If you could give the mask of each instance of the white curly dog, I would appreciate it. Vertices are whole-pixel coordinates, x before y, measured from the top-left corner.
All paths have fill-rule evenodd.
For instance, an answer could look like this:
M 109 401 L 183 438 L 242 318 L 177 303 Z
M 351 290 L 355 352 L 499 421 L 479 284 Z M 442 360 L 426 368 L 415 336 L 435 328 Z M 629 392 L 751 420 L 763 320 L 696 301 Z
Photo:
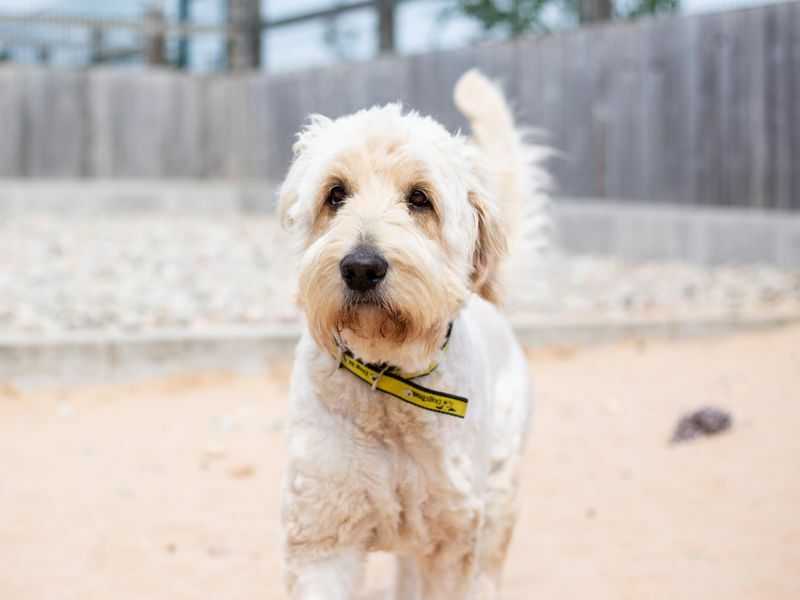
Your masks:
M 357 593 L 367 552 L 386 551 L 397 555 L 396 599 L 452 600 L 494 597 L 515 521 L 518 468 L 529 418 L 529 378 L 523 353 L 508 322 L 497 309 L 508 250 L 523 237 L 522 228 L 542 203 L 546 177 L 537 164 L 541 149 L 524 143 L 501 91 L 476 71 L 469 71 L 456 84 L 455 102 L 471 123 L 474 139 L 451 134 L 435 121 L 392 105 L 368 109 L 334 120 L 315 115 L 297 138 L 293 163 L 280 190 L 279 209 L 284 224 L 302 246 L 298 292 L 306 324 L 295 358 L 288 429 L 288 462 L 283 501 L 286 581 L 291 597 L 306 600 L 345 600 Z

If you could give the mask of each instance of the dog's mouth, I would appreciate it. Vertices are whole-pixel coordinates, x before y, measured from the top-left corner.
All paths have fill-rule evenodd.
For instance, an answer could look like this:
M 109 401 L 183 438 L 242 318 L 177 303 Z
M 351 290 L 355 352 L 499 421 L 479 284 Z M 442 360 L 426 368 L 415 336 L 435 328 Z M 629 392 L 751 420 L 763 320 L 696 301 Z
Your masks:
M 384 306 L 385 302 L 381 294 L 373 290 L 365 292 L 353 292 L 348 290 L 345 296 L 345 309 L 357 309 L 361 307 L 371 306 L 380 307 Z
M 337 330 L 347 329 L 364 338 L 379 339 L 391 339 L 399 342 L 405 340 L 408 328 L 408 324 L 404 315 L 391 305 L 385 296 L 374 290 L 356 294 L 350 293 L 346 294 L 344 303 L 338 317 Z

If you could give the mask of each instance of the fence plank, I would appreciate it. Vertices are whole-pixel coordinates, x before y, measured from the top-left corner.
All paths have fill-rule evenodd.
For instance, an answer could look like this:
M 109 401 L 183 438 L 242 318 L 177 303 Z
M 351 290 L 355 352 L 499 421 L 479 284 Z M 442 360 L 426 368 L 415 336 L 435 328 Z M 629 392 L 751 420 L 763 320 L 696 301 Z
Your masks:
M 789 208 L 792 203 L 792 169 L 800 167 L 792 163 L 791 147 L 793 107 L 792 88 L 792 81 L 794 74 L 790 70 L 791 39 L 793 26 L 790 5 L 782 5 L 764 15 L 765 90 L 766 94 L 765 103 L 769 143 L 767 155 L 767 197 L 771 199 L 771 205 L 777 208 Z
M 600 139 L 595 147 L 597 168 L 595 176 L 598 180 L 598 191 L 606 196 L 624 199 L 644 199 L 643 134 L 643 85 L 642 34 L 640 28 L 628 26 L 600 27 L 597 37 L 598 43 L 594 50 L 594 79 L 592 92 L 594 96 L 593 124 Z
M 247 90 L 248 80 L 241 76 L 232 77 L 211 77 L 204 86 L 205 96 L 203 103 L 203 118 L 201 138 L 205 147 L 204 160 L 204 174 L 209 177 L 235 178 L 247 176 L 247 163 L 245 159 L 248 147 L 246 132 L 249 124 L 247 109 Z
M 168 92 L 169 102 L 165 135 L 163 173 L 170 176 L 187 177 L 198 177 L 203 175 L 204 159 L 205 152 L 202 121 L 205 117 L 204 103 L 205 97 L 205 79 L 197 78 L 182 75 L 171 79 Z
M 440 53 L 437 57 L 437 81 L 434 88 L 429 88 L 426 93 L 439 97 L 434 110 L 431 114 L 452 131 L 468 131 L 467 120 L 454 108 L 453 99 L 453 88 L 460 77 L 467 71 L 478 66 L 479 52 L 476 48 L 466 48 Z M 489 72 L 489 77 L 498 77 L 498 71 Z
M 409 70 L 408 75 L 409 87 L 409 107 L 419 111 L 424 114 L 438 115 L 440 119 L 444 120 L 443 116 L 453 112 L 450 101 L 451 94 L 447 94 L 444 99 L 445 89 L 440 84 L 440 77 L 439 68 L 443 52 L 416 55 L 409 59 Z
M 245 154 L 242 158 L 244 165 L 244 170 L 248 178 L 268 178 L 270 165 L 281 162 L 275 154 L 276 145 L 274 139 L 273 123 L 270 117 L 273 113 L 270 95 L 270 79 L 262 75 L 247 78 L 243 83 L 244 89 L 246 110 L 245 147 Z
M 24 74 L 23 87 L 25 96 L 26 150 L 27 174 L 34 177 L 79 177 L 84 174 L 87 164 L 88 129 L 86 125 L 86 80 L 80 73 L 65 71 L 46 71 L 32 68 Z
M 491 79 L 499 83 L 510 100 L 514 105 L 520 96 L 521 83 L 520 76 L 519 54 L 517 50 L 518 41 L 505 43 L 495 43 L 478 46 L 474 51 L 474 66 L 478 68 Z M 448 62 L 453 61 L 450 56 Z M 462 74 L 458 72 L 457 77 Z M 462 72 L 467 69 L 462 68 Z
M 597 193 L 594 185 L 595 173 L 598 168 L 592 153 L 595 132 L 592 126 L 592 109 L 593 99 L 591 91 L 591 54 L 592 50 L 591 37 L 594 31 L 582 29 L 558 37 L 560 72 L 554 72 L 553 76 L 561 79 L 561 98 L 557 109 L 560 114 L 561 142 L 559 149 L 565 153 L 563 176 L 565 185 L 568 185 L 571 192 L 579 196 L 593 196 Z
M 292 147 L 297 133 L 306 121 L 309 114 L 316 111 L 311 109 L 315 100 L 311 97 L 311 86 L 307 78 L 287 76 L 273 81 L 268 85 L 270 112 L 270 129 L 272 136 L 272 143 L 276 144 L 271 163 L 267 168 L 268 175 L 275 180 L 282 178 L 292 156 Z M 345 80 L 341 80 L 342 96 L 340 100 L 344 112 L 349 112 L 346 107 L 350 91 L 346 89 Z M 337 87 L 334 80 L 331 78 L 323 81 L 324 87 L 334 93 Z M 323 73 L 316 73 L 317 77 L 323 76 Z
M 800 164 L 800 2 L 789 3 L 790 13 L 787 17 L 787 27 L 791 31 L 790 42 L 789 61 L 787 69 L 787 77 L 791 80 L 789 108 L 789 121 L 791 129 L 791 161 L 795 166 L 792 170 L 791 197 L 792 201 L 791 208 L 800 210 L 800 168 L 796 167 Z
M 568 177 L 569 173 L 569 166 L 568 162 L 571 158 L 566 151 L 566 147 L 563 123 L 564 85 L 560 74 L 562 67 L 562 44 L 559 36 L 548 36 L 542 40 L 538 47 L 540 71 L 540 79 L 541 111 L 543 128 L 548 132 L 548 143 L 558 154 L 550 164 L 557 192 L 570 193 L 573 187 Z
M 663 20 L 653 19 L 645 22 L 640 30 L 643 39 L 642 106 L 643 188 L 643 198 L 659 202 L 688 202 L 691 192 L 690 153 L 691 135 L 688 118 L 690 98 L 689 48 L 690 40 L 689 33 L 683 22 L 672 19 Z
M 122 76 L 105 70 L 98 69 L 90 72 L 87 81 L 89 104 L 89 124 L 91 140 L 90 144 L 89 171 L 94 177 L 114 177 L 113 160 L 113 133 L 112 129 L 114 125 L 114 108 L 108 97 L 110 93 L 111 79 Z
M 515 60 L 518 66 L 518 96 L 512 100 L 519 120 L 522 125 L 540 131 L 544 124 L 544 119 L 542 97 L 542 74 L 540 44 L 540 38 L 532 37 L 526 37 L 521 39 L 514 45 L 516 53 Z
M 399 102 L 407 106 L 409 98 L 408 69 L 408 61 L 395 57 L 381 57 L 372 63 L 371 68 L 364 73 L 365 84 L 363 89 L 369 94 L 365 105 L 381 105 Z
M 721 108 L 725 100 L 721 92 L 721 74 L 722 20 L 719 15 L 703 15 L 690 22 L 691 56 L 695 56 L 695 65 L 692 70 L 692 89 L 690 114 L 692 119 L 692 138 L 690 155 L 692 159 L 692 201 L 699 204 L 722 204 L 723 200 L 721 187 L 722 139 Z
M 720 147 L 725 149 L 721 167 L 721 193 L 725 204 L 735 203 L 739 197 L 747 196 L 754 205 L 762 204 L 764 196 L 763 168 L 766 157 L 764 115 L 763 27 L 759 22 L 743 13 L 730 13 L 722 16 L 724 43 L 724 50 L 721 56 L 721 92 L 726 101 L 721 107 L 721 119 L 722 127 Z
M 24 104 L 20 82 L 24 70 L 0 65 L 0 134 L 2 138 L 0 145 L 0 177 L 9 177 L 27 175 L 27 170 L 24 160 L 27 134 L 24 122 Z
M 328 117 L 335 118 L 350 113 L 357 107 L 351 96 L 350 78 L 360 76 L 354 65 L 342 64 L 322 69 L 316 69 L 301 73 L 287 75 L 286 79 L 295 79 L 301 82 L 300 88 L 309 95 L 313 112 L 318 112 Z

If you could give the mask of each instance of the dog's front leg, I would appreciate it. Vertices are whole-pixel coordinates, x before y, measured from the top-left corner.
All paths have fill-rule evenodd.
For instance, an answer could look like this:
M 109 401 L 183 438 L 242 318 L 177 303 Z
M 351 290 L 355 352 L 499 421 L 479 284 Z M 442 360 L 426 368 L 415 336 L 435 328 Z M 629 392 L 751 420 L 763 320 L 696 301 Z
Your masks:
M 422 597 L 426 600 L 478 600 L 477 579 L 477 552 L 475 548 L 466 549 L 460 557 L 451 560 L 447 559 L 441 560 L 436 557 L 427 557 L 419 562 L 422 586 Z
M 394 590 L 394 600 L 420 600 L 420 590 L 419 571 L 416 559 L 412 556 L 397 556 Z
M 289 428 L 287 435 L 290 457 L 283 489 L 283 520 L 286 581 L 290 597 L 296 600 L 351 600 L 360 585 L 365 553 L 375 529 L 374 508 L 365 486 L 368 481 L 357 437 L 344 421 L 335 419 L 322 412 L 315 412 L 315 422 L 299 421 Z
M 362 551 L 352 548 L 345 548 L 334 552 L 324 558 L 298 563 L 291 560 L 287 570 L 287 584 L 290 595 L 293 600 L 351 600 L 358 589 L 362 578 L 365 555 Z
M 479 561 L 480 536 L 483 519 L 482 510 L 469 510 L 466 506 L 463 510 L 450 514 L 448 518 L 440 515 L 439 522 L 449 534 L 438 542 L 427 552 L 417 557 L 417 564 L 421 580 L 422 598 L 426 600 L 479 600 L 478 580 L 480 566 Z

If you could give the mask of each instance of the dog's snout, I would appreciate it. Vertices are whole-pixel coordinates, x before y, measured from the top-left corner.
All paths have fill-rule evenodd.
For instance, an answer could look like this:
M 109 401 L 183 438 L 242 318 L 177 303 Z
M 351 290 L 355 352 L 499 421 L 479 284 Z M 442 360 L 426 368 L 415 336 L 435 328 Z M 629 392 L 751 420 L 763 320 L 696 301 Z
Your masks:
M 385 276 L 388 269 L 388 263 L 375 249 L 367 246 L 359 246 L 345 256 L 340 263 L 340 273 L 348 288 L 355 291 L 364 292 L 375 288 Z

